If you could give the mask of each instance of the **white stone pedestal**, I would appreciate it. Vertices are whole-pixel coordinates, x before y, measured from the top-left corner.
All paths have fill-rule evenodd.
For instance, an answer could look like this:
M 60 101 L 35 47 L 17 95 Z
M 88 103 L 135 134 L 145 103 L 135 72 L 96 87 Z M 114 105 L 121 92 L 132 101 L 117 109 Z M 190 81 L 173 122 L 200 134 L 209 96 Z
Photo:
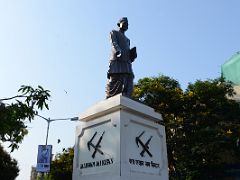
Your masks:
M 164 126 L 159 124 L 162 119 L 161 115 L 157 113 L 151 108 L 145 105 L 132 100 L 121 95 L 118 95 L 101 102 L 91 107 L 80 116 L 81 122 L 76 131 L 76 137 L 73 170 L 73 180 L 168 180 L 168 167 L 165 130 Z

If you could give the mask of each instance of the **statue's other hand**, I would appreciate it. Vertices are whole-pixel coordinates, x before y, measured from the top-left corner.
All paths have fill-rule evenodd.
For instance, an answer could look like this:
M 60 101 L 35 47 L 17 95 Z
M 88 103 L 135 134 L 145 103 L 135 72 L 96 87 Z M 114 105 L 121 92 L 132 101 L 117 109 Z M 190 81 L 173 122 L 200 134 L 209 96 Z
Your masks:
M 118 58 L 121 57 L 122 53 L 121 55 L 121 51 L 118 51 L 117 50 L 116 55 Z

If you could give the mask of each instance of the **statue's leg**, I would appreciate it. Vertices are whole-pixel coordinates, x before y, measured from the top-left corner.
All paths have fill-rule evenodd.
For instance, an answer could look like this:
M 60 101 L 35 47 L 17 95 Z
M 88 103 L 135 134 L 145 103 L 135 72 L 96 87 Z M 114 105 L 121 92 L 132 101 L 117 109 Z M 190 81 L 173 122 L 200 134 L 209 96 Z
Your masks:
M 134 77 L 133 74 L 124 74 L 123 77 L 123 87 L 124 87 L 123 91 L 123 95 L 128 97 L 131 98 L 133 90 L 133 81 Z
M 133 74 L 129 74 L 128 77 L 128 88 L 127 93 L 128 97 L 132 98 L 130 97 L 132 97 L 133 87 L 133 81 L 134 77 Z

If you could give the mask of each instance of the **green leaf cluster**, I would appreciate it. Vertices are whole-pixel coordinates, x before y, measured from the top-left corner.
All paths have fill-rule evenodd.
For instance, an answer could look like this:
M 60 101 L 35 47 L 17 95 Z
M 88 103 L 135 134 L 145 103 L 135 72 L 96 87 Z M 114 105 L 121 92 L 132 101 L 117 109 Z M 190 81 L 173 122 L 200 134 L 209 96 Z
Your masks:
M 194 83 L 190 83 L 185 91 L 181 89 L 180 84 L 175 79 L 160 74 L 160 76 L 140 79 L 136 85 L 133 93 L 136 100 L 140 101 L 152 107 L 158 112 L 162 113 L 166 129 L 169 167 L 171 179 L 219 179 L 222 175 L 225 166 L 228 165 L 240 163 L 240 148 L 238 143 L 240 136 L 240 111 L 239 104 L 231 98 L 235 94 L 231 84 L 226 82 L 221 78 L 203 81 L 198 80 Z
M 38 110 L 43 110 L 44 108 L 49 109 L 48 104 L 47 104 L 50 97 L 50 90 L 44 90 L 43 87 L 39 86 L 35 89 L 30 86 L 23 85 L 18 91 L 19 94 L 13 97 L 0 99 L 0 141 L 5 142 L 10 142 L 10 146 L 12 151 L 18 148 L 24 137 L 28 132 L 25 120 L 28 119 L 30 122 L 38 112 Z
M 55 158 L 52 162 L 51 166 L 51 170 L 49 174 L 49 179 L 54 180 L 72 180 L 72 176 L 73 164 L 74 151 L 73 148 L 69 148 L 67 149 L 63 149 L 63 151 L 62 153 L 58 153 Z

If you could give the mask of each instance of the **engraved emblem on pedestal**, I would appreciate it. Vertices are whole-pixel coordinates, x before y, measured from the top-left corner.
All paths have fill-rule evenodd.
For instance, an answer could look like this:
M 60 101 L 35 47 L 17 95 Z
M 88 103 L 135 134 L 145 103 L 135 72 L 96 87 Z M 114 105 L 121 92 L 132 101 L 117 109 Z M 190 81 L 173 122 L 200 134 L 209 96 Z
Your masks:
M 91 152 L 91 146 L 94 150 L 94 151 L 92 155 L 93 160 L 94 159 L 97 152 L 101 154 L 102 155 L 104 155 L 103 151 L 99 148 L 101 148 L 101 145 L 100 144 L 103 138 L 103 136 L 105 133 L 105 131 L 104 131 L 97 142 L 97 143 L 96 145 L 92 144 L 94 143 L 92 142 L 97 134 L 97 133 L 96 131 L 90 140 L 89 140 L 87 144 L 89 152 L 90 150 Z
M 141 157 L 144 157 L 145 156 L 145 152 L 151 157 L 153 156 L 151 152 L 149 150 L 149 144 L 153 136 L 149 136 L 151 137 L 145 142 L 147 143 L 143 143 L 141 139 L 140 139 L 143 135 L 145 132 L 144 130 L 139 136 L 135 138 L 136 143 L 139 149 L 141 147 L 138 145 L 141 145 L 142 151 L 140 153 Z

